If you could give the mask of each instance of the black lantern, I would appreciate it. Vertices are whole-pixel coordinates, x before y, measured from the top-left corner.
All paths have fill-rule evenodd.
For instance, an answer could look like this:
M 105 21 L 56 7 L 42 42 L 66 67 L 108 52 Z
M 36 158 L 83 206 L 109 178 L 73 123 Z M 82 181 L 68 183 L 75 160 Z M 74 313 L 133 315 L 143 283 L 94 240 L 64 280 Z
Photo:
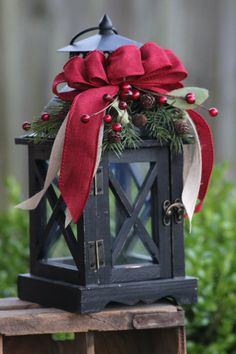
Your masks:
M 146 137 L 140 145 L 139 149 L 126 149 L 121 158 L 110 152 L 104 153 L 99 167 L 95 176 L 89 198 L 82 216 L 77 224 L 64 227 L 65 217 L 65 205 L 59 193 L 56 178 L 37 208 L 30 212 L 30 274 L 18 275 L 18 294 L 21 299 L 40 303 L 47 306 L 54 306 L 67 310 L 81 313 L 101 310 L 110 303 L 135 304 L 139 302 L 150 303 L 166 297 L 174 298 L 178 304 L 195 302 L 197 297 L 197 280 L 185 275 L 183 224 L 183 206 L 181 202 L 183 161 L 183 156 L 172 152 L 168 145 L 162 146 L 156 141 Z M 99 34 L 74 43 L 75 37 L 69 46 L 59 51 L 69 51 L 71 55 L 79 55 L 97 49 L 108 53 L 125 44 L 141 44 L 118 35 L 106 14 L 98 27 Z M 29 163 L 29 192 L 31 196 L 41 189 L 47 170 L 47 164 L 53 143 L 50 139 L 40 144 L 33 144 L 30 134 L 16 139 L 16 144 L 24 144 L 28 145 Z

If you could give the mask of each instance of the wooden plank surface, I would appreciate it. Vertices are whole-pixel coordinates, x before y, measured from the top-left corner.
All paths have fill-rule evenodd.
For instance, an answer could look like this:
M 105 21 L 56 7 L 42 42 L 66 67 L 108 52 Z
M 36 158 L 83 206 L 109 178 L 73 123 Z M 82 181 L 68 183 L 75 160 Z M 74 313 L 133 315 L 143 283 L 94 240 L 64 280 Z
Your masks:
M 35 303 L 23 301 L 18 299 L 19 298 L 12 297 L 8 297 L 10 298 L 0 298 L 0 312 L 1 310 L 5 310 L 24 309 L 37 308 L 41 307 L 40 305 Z
M 34 304 L 23 302 L 17 299 L 2 299 L 0 302 L 0 334 L 8 336 L 34 334 L 54 333 L 61 332 L 77 332 L 100 331 L 115 331 L 132 329 L 136 328 L 144 328 L 145 325 L 151 328 L 169 328 L 175 326 L 184 326 L 184 318 L 183 311 L 179 311 L 178 307 L 165 303 L 161 303 L 153 305 L 147 305 L 131 307 L 125 307 L 109 308 L 101 312 L 81 315 L 68 312 L 52 308 L 34 307 Z M 10 308 L 11 303 L 13 307 L 12 311 Z M 150 321 L 148 316 L 150 314 Z
M 70 341 L 69 340 L 63 341 L 56 341 L 52 339 L 51 335 L 30 335 L 21 337 L 23 336 L 4 337 L 4 354 L 80 354 L 78 342 L 74 340 Z M 83 354 L 87 354 L 85 351 Z
M 144 329 L 159 328 L 163 328 L 167 327 L 169 328 L 174 327 L 183 326 L 184 320 L 184 313 L 183 311 L 179 311 L 175 313 L 153 313 L 134 315 L 133 321 L 133 325 L 135 329 Z
M 186 354 L 184 341 L 180 341 L 179 334 L 179 328 L 168 328 L 166 329 L 157 329 L 134 331 L 106 332 L 100 332 L 96 333 L 95 338 L 95 342 L 96 354 L 165 354 Z
M 36 335 L 5 337 L 4 340 L 4 354 L 90 354 L 162 354 L 186 354 L 186 347 L 183 327 L 178 328 L 156 329 L 146 330 L 98 332 L 81 333 L 76 336 L 75 340 L 56 341 L 52 339 L 51 335 Z
M 78 333 L 76 337 L 76 339 L 78 342 L 78 344 L 79 354 L 95 354 L 95 350 L 94 333 L 92 332 L 88 332 L 86 333 Z

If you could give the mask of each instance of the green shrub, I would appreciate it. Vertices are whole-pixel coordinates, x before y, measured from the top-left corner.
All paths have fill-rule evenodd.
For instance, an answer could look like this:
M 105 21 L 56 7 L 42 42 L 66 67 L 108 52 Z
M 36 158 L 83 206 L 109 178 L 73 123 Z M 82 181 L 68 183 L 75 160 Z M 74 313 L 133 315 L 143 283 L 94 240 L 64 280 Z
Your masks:
M 19 186 L 14 179 L 8 178 L 6 182 L 6 191 L 7 189 L 9 203 L 5 210 L 0 213 L 0 297 L 12 296 L 16 296 L 16 282 L 17 274 L 23 272 L 27 272 L 28 270 L 28 213 L 24 211 L 14 208 L 14 207 L 20 200 L 20 190 Z
M 187 315 L 188 321 L 187 325 L 189 354 L 236 354 L 236 338 L 235 334 L 236 326 L 236 196 L 236 185 L 228 181 L 224 175 L 228 165 L 224 164 L 215 168 L 211 184 L 205 204 L 202 212 L 194 217 L 193 224 L 193 230 L 191 235 L 186 235 L 186 262 L 187 274 L 197 276 L 199 280 L 199 295 L 198 304 L 187 308 Z

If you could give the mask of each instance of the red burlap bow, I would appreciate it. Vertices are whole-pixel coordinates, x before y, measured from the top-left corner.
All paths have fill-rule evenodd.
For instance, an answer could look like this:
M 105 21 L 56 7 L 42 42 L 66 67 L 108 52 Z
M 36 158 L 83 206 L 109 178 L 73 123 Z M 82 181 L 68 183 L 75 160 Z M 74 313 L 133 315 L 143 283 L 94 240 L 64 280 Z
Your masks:
M 98 146 L 98 139 L 104 112 L 93 117 L 90 124 L 84 124 L 79 120 L 82 114 L 92 114 L 104 109 L 107 104 L 103 99 L 104 94 L 116 95 L 119 90 L 119 84 L 125 81 L 137 87 L 163 93 L 182 87 L 181 81 L 186 78 L 187 72 L 183 65 L 172 51 L 164 49 L 152 42 L 144 44 L 140 49 L 133 45 L 127 45 L 119 48 L 106 58 L 104 53 L 96 51 L 91 52 L 84 58 L 77 56 L 70 59 L 64 66 L 64 71 L 56 76 L 53 85 L 53 92 L 63 100 L 73 100 L 69 115 L 65 136 L 59 182 L 60 191 L 74 221 L 77 222 L 83 211 L 88 197 L 96 163 Z M 213 147 L 210 129 L 204 119 L 194 111 L 188 111 L 196 126 L 202 146 L 203 173 L 199 195 L 200 205 L 196 208 L 200 209 L 207 190 L 213 163 Z M 56 89 L 60 83 L 66 83 L 75 90 L 68 92 L 60 92 Z

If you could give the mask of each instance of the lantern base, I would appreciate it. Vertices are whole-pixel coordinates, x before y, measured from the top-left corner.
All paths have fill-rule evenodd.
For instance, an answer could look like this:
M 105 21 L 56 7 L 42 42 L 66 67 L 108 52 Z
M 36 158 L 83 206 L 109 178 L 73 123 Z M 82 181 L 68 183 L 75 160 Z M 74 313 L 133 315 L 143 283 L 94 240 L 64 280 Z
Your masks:
M 165 279 L 127 283 L 108 284 L 98 285 L 80 286 L 64 282 L 52 280 L 27 274 L 18 275 L 18 295 L 21 300 L 36 302 L 48 307 L 56 307 L 67 311 L 83 313 L 102 311 L 108 303 L 119 303 L 127 305 L 134 305 L 140 302 L 147 303 L 153 303 L 159 300 L 167 297 L 175 300 L 177 304 L 189 304 L 197 302 L 197 279 L 192 277 L 178 277 L 169 279 Z

